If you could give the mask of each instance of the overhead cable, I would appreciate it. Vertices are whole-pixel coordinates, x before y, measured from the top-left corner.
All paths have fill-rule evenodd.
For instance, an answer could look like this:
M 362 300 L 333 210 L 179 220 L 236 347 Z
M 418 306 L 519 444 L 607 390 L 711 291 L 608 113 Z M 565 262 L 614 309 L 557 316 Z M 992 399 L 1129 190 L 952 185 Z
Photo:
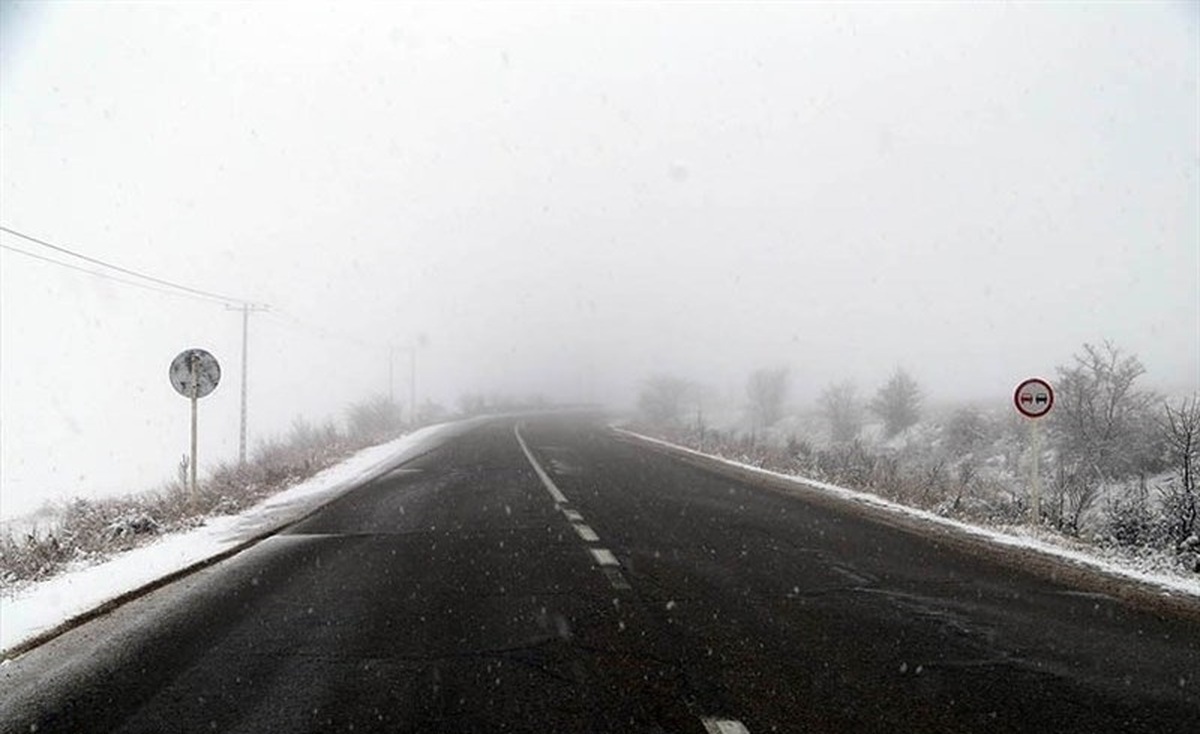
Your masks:
M 246 300 L 184 285 L 117 265 L 105 261 L 18 231 L 0 224 L 1 231 L 47 248 L 79 259 L 100 266 L 157 284 L 207 298 L 228 303 L 249 304 L 250 302 Z

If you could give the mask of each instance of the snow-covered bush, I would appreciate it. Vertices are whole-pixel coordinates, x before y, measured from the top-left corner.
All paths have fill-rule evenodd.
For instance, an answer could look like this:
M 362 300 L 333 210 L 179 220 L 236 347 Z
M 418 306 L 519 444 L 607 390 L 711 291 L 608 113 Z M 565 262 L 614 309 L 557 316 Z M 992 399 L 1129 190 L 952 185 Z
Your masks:
M 1137 487 L 1128 488 L 1123 492 L 1108 498 L 1104 505 L 1101 523 L 1101 537 L 1105 542 L 1128 547 L 1153 546 L 1160 545 L 1163 539 L 1161 518 L 1156 514 L 1150 503 L 1146 488 L 1142 485 Z
M 188 467 L 186 459 L 179 464 L 177 479 L 155 491 L 102 499 L 76 499 L 63 504 L 52 527 L 19 535 L 7 534 L 0 536 L 0 589 L 51 576 L 72 562 L 100 560 L 110 554 L 148 542 L 162 533 L 200 526 L 206 517 L 235 513 L 344 458 L 346 454 L 398 429 L 397 415 L 374 399 L 354 406 L 360 419 L 356 424 L 352 415 L 350 435 L 341 433 L 332 422 L 318 427 L 298 418 L 287 436 L 262 442 L 245 464 L 229 463 L 218 465 L 192 492 L 188 482 Z

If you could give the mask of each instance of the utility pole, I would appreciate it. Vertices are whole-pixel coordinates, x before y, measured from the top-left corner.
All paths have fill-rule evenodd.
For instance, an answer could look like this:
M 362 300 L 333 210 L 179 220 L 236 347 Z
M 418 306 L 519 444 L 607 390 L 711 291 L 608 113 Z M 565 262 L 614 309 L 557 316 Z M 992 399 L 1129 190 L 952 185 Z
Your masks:
M 248 361 L 248 332 L 249 316 L 251 312 L 269 310 L 267 305 L 243 302 L 239 308 L 227 306 L 226 310 L 240 310 L 242 314 L 242 345 L 241 368 L 240 403 L 239 447 L 239 464 L 244 464 L 246 460 L 247 428 Z
M 388 354 L 388 391 L 389 403 L 395 404 L 394 385 L 394 354 L 395 348 L 389 345 Z
M 242 304 L 242 344 L 241 367 L 240 402 L 239 445 L 239 465 L 244 465 L 246 460 L 247 414 L 248 338 L 249 304 Z
M 428 345 L 428 338 L 422 332 L 405 347 L 389 347 L 389 376 L 391 372 L 392 349 L 406 350 L 409 355 L 409 391 L 410 421 L 414 426 L 418 419 L 417 396 L 417 350 Z M 391 384 L 389 378 L 389 389 Z

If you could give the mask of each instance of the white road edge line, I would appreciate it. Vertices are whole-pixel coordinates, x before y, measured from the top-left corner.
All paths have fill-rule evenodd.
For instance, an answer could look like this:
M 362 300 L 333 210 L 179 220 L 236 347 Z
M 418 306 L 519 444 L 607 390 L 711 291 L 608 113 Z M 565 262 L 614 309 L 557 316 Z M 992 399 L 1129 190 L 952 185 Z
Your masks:
M 596 542 L 600 540 L 599 536 L 595 532 L 590 526 L 580 523 L 573 523 L 572 526 L 580 537 L 583 540 L 587 542 Z
M 563 508 L 563 511 L 568 520 L 575 522 L 583 522 L 583 516 L 577 511 Z
M 705 717 L 700 720 L 708 734 L 749 734 L 749 730 L 738 720 Z
M 520 434 L 519 425 L 514 425 L 514 433 L 519 444 L 526 457 L 543 483 L 545 487 L 557 504 L 563 504 L 567 503 L 567 499 L 556 486 L 535 458 Z

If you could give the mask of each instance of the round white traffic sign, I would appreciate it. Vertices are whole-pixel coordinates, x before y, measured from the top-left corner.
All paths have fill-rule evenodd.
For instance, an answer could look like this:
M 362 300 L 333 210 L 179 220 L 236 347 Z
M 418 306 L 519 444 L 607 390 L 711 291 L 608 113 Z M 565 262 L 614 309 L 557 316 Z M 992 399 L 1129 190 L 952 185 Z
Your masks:
M 1023 415 L 1029 418 L 1039 418 L 1045 416 L 1052 408 L 1054 401 L 1054 393 L 1048 382 L 1039 378 L 1032 378 L 1024 381 L 1017 386 L 1013 398 L 1016 409 Z
M 220 366 L 212 354 L 202 349 L 195 348 L 185 350 L 175 357 L 169 368 L 169 379 L 176 392 L 187 398 L 207 396 L 214 391 L 220 381 L 221 373 Z

